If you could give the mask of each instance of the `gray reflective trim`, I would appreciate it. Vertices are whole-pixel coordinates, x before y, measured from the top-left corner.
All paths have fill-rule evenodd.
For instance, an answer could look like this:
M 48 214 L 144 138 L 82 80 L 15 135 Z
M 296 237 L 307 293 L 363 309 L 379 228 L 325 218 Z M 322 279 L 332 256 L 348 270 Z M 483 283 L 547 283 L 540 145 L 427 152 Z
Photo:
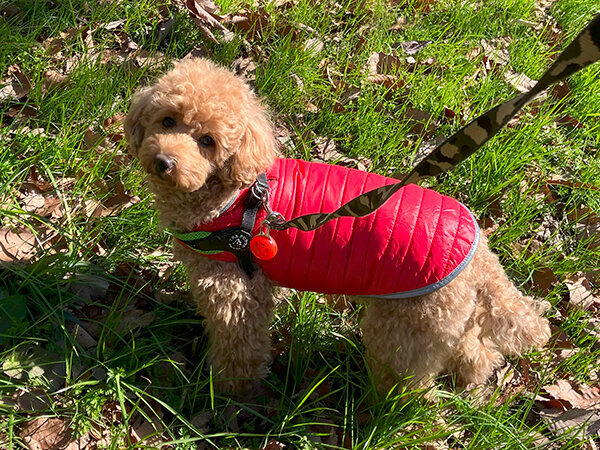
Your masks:
M 476 234 L 470 250 L 462 262 L 449 274 L 446 277 L 439 281 L 421 288 L 416 289 L 409 291 L 391 294 L 377 295 L 360 295 L 363 297 L 368 297 L 382 299 L 398 299 L 414 297 L 429 294 L 445 286 L 457 277 L 472 260 L 480 240 L 480 229 L 475 218 L 470 210 L 461 204 L 469 213 L 475 226 Z
M 233 204 L 237 198 L 239 194 L 240 191 L 238 190 L 223 208 L 219 211 L 219 215 L 221 215 L 225 213 Z

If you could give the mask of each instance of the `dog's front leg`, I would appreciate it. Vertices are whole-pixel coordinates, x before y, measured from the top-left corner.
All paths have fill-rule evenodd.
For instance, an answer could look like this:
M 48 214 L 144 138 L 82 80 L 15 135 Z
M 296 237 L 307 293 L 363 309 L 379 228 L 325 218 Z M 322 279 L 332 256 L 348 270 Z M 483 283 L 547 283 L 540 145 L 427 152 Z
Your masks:
M 271 321 L 273 307 L 272 286 L 259 271 L 250 279 L 234 264 L 228 263 L 212 262 L 208 265 L 202 264 L 191 274 L 190 283 L 199 314 L 203 317 L 210 344 L 208 356 L 216 381 L 215 386 L 218 391 L 230 393 L 241 393 L 248 389 L 252 381 L 262 378 L 268 373 L 270 361 L 270 344 L 269 325 Z

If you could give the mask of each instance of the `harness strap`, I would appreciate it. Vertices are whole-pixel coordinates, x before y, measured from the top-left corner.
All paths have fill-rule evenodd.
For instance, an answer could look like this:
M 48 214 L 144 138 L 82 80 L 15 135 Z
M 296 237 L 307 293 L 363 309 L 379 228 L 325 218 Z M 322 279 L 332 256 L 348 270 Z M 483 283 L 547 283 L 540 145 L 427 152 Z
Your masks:
M 257 268 L 254 262 L 249 246 L 250 241 L 252 238 L 252 232 L 258 211 L 261 206 L 269 187 L 265 173 L 263 172 L 258 176 L 256 181 L 250 188 L 250 194 L 245 201 L 244 210 L 240 227 L 241 232 L 248 238 L 244 240 L 244 246 L 236 255 L 239 265 L 249 278 L 252 277 Z
M 475 119 L 439 145 L 400 182 L 375 189 L 358 196 L 331 213 L 316 213 L 304 215 L 285 221 L 280 214 L 271 214 L 267 216 L 267 226 L 272 229 L 281 230 L 293 227 L 303 231 L 311 231 L 334 219 L 342 217 L 362 217 L 372 213 L 381 206 L 404 185 L 416 182 L 420 177 L 437 175 L 449 170 L 470 156 L 490 139 L 514 117 L 521 109 L 541 92 L 556 83 L 568 77 L 600 59 L 600 15 L 597 15 L 591 22 L 564 50 L 531 90 L 497 106 Z
M 240 227 L 230 227 L 214 232 L 200 231 L 181 233 L 171 230 L 170 233 L 184 246 L 201 254 L 214 254 L 226 251 L 234 254 L 241 268 L 250 279 L 257 270 L 249 248 L 249 244 L 252 237 L 252 232 L 258 211 L 268 191 L 269 187 L 265 173 L 261 173 L 249 190 L 248 196 L 245 200 L 242 221 Z

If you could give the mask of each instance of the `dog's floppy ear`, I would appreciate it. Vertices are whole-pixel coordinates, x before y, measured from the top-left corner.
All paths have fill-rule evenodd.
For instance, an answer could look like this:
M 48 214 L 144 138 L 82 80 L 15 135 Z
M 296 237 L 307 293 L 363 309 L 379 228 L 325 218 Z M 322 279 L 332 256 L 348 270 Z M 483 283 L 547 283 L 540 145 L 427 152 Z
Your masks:
M 260 173 L 272 165 L 277 155 L 274 136 L 272 126 L 263 111 L 255 111 L 256 113 L 252 118 L 245 126 L 244 132 L 239 150 L 232 156 L 229 176 L 231 181 L 245 185 L 252 183 Z
M 143 140 L 147 123 L 146 110 L 154 90 L 150 87 L 144 88 L 135 93 L 128 113 L 125 120 L 124 125 L 125 137 L 128 144 L 128 150 L 135 156 Z

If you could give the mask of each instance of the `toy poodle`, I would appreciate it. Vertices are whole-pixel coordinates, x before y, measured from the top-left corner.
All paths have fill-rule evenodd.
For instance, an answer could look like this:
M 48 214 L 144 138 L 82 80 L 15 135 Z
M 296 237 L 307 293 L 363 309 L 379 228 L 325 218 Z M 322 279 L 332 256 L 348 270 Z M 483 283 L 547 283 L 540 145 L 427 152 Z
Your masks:
M 271 350 L 269 327 L 274 306 L 273 288 L 277 285 L 316 292 L 346 294 L 366 305 L 360 323 L 369 368 L 378 391 L 385 394 L 396 386 L 426 387 L 439 374 L 453 373 L 458 385 L 481 384 L 503 363 L 504 355 L 519 355 L 531 348 L 541 348 L 550 337 L 549 323 L 543 316 L 549 305 L 521 294 L 509 280 L 466 207 L 454 200 L 415 185 L 407 185 L 379 210 L 362 218 L 346 217 L 333 220 L 314 231 L 268 229 L 262 221 L 272 209 L 288 219 L 310 212 L 329 212 L 365 191 L 398 182 L 378 175 L 331 165 L 280 158 L 267 112 L 250 88 L 231 72 L 204 58 L 179 61 L 172 70 L 135 95 L 124 126 L 129 148 L 145 170 L 164 226 L 174 231 L 174 257 L 185 265 L 197 311 L 203 317 L 210 344 L 208 357 L 221 392 L 242 393 L 268 373 Z M 267 255 L 247 250 L 257 235 L 265 239 Z

